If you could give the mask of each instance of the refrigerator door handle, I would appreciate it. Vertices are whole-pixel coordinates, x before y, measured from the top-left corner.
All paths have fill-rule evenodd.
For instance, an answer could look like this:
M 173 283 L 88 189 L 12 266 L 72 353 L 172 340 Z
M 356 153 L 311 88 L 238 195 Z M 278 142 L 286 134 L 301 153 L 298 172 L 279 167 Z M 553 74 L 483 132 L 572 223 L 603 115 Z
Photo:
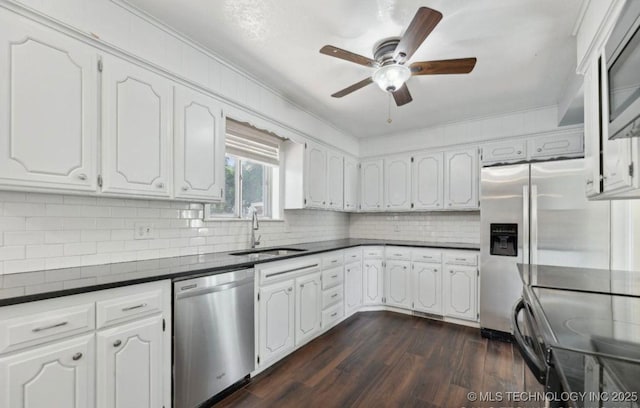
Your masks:
M 530 264 L 538 264 L 538 186 L 533 183 L 531 187 L 530 214 Z
M 522 209 L 523 213 L 522 226 L 522 251 L 523 255 L 522 262 L 524 264 L 529 264 L 529 188 L 528 184 L 523 186 L 522 201 Z

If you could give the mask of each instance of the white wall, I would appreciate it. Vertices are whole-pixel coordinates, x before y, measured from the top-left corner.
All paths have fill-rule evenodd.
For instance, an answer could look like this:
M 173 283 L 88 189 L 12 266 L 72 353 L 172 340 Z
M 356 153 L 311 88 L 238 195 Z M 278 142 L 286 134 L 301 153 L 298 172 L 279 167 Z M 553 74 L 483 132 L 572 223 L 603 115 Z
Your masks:
M 396 240 L 406 240 L 439 243 L 467 243 L 479 245 L 480 241 L 480 214 L 477 210 L 472 212 L 418 213 L 389 213 L 351 214 L 349 234 L 351 238 L 387 239 Z
M 90 265 L 244 249 L 250 246 L 250 221 L 202 221 L 203 204 L 147 200 L 136 200 L 12 192 L 0 192 L 0 274 L 55 268 Z M 284 211 L 284 221 L 261 221 L 258 234 L 262 236 L 260 245 L 271 246 L 347 238 L 349 234 L 349 214 L 312 210 Z M 157 238 L 146 240 L 134 240 L 134 225 L 139 222 L 153 224 Z
M 228 64 L 219 56 L 214 55 L 173 31 L 154 23 L 129 9 L 124 7 L 117 0 L 0 0 L 0 6 L 12 7 L 12 4 L 20 4 L 92 36 L 109 45 L 125 51 L 205 88 L 218 95 L 271 119 L 270 128 L 285 137 L 290 137 L 289 132 L 299 132 L 352 154 L 358 155 L 358 142 L 356 138 L 336 128 L 331 124 L 298 107 L 279 93 L 241 70 Z
M 615 269 L 640 271 L 640 200 L 613 200 L 611 203 L 611 268 Z
M 496 116 L 474 119 L 428 128 L 416 130 L 389 136 L 361 139 L 360 154 L 363 157 L 405 152 L 423 149 L 435 148 L 465 143 L 478 144 L 484 141 L 538 133 L 558 129 L 557 123 L 558 119 L 556 105 L 523 111 L 514 112 Z

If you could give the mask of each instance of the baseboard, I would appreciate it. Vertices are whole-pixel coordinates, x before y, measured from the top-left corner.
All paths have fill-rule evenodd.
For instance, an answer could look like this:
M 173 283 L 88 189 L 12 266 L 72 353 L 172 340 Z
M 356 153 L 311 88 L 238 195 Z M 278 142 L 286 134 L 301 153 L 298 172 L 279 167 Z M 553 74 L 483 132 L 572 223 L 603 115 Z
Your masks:
M 481 328 L 481 336 L 488 339 L 493 340 L 501 341 L 509 343 L 513 343 L 513 335 L 510 333 L 491 329 L 485 328 Z

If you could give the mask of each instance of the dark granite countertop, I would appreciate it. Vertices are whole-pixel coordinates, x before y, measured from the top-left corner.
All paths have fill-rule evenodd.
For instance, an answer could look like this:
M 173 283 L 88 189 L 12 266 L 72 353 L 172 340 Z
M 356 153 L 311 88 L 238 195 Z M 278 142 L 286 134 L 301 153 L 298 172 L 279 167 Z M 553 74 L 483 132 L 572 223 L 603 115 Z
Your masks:
M 236 269 L 252 267 L 256 264 L 315 254 L 359 246 L 376 245 L 405 246 L 479 251 L 479 245 L 460 243 L 438 243 L 419 241 L 407 241 L 356 239 L 342 239 L 280 246 L 288 248 L 301 249 L 305 251 L 287 255 L 258 259 L 245 255 L 231 255 L 242 250 L 215 253 L 98 265 L 46 270 L 0 275 L 0 306 L 15 304 L 141 283 L 166 279 L 183 279 L 224 272 Z

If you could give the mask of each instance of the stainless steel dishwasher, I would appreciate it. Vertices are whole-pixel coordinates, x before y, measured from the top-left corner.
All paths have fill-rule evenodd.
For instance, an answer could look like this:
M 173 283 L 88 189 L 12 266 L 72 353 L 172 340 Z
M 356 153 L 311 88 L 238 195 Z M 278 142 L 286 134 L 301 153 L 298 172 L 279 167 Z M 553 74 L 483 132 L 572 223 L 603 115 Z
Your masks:
M 254 340 L 254 269 L 245 269 L 215 275 L 174 282 L 174 408 L 189 408 L 196 407 L 245 377 L 254 370 L 255 345 Z

